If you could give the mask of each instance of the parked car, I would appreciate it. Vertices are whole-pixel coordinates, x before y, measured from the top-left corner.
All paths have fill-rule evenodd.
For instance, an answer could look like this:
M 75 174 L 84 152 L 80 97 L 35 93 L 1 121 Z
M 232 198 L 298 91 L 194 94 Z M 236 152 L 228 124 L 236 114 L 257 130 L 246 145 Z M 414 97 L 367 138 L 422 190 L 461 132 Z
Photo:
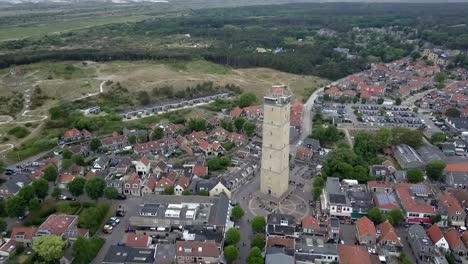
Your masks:
M 117 200 L 126 200 L 127 196 L 123 194 L 119 194 L 117 197 Z
M 103 229 L 103 232 L 106 234 L 111 234 L 113 229 L 114 228 L 110 225 L 105 225 Z

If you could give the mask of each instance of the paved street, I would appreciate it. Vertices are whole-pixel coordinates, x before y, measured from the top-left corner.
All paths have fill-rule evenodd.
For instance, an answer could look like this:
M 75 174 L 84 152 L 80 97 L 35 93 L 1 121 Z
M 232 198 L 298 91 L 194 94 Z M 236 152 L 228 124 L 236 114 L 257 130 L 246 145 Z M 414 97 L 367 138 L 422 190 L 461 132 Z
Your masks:
M 102 263 L 105 256 L 107 252 L 111 245 L 115 245 L 119 242 L 125 241 L 125 237 L 126 235 L 125 231 L 129 223 L 130 216 L 138 214 L 138 212 L 140 209 L 140 205 L 143 201 L 142 198 L 136 197 L 130 197 L 123 201 L 115 201 L 114 207 L 110 210 L 115 210 L 118 206 L 120 204 L 124 205 L 127 212 L 126 211 L 125 217 L 120 218 L 121 222 L 114 228 L 112 234 L 101 234 L 100 236 L 106 239 L 105 243 L 92 263 Z

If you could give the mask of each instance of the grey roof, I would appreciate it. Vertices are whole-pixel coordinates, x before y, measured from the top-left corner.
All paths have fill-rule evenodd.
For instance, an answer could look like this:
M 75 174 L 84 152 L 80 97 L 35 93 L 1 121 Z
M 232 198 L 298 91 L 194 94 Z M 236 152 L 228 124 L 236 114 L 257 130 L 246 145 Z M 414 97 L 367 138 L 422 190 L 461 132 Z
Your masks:
M 400 165 L 403 169 L 418 168 L 424 167 L 425 166 L 425 162 L 413 148 L 405 144 L 402 144 L 395 147 L 394 148 L 394 156 Z
M 444 155 L 440 149 L 432 145 L 425 145 L 416 149 L 416 150 L 421 157 L 425 162 L 427 162 L 435 160 L 442 160 L 444 159 Z
M 275 224 L 280 225 L 282 222 L 287 221 L 287 225 L 290 226 L 295 226 L 296 224 L 296 220 L 294 216 L 286 214 L 272 213 L 273 214 L 269 214 L 267 218 L 267 223 L 270 224 Z
M 267 231 L 269 234 L 284 235 L 293 235 L 296 229 L 296 220 L 293 216 L 284 214 L 273 213 L 267 216 Z
M 295 262 L 294 257 L 292 256 L 287 255 L 284 253 L 267 253 L 265 257 L 265 264 L 294 264 Z
M 382 165 L 373 165 L 375 166 L 370 166 L 370 172 L 371 176 L 383 177 L 390 176 L 391 173 L 390 172 L 388 168 Z
M 468 118 L 465 118 L 458 117 L 454 118 L 448 118 L 448 121 L 456 128 L 460 130 L 468 130 Z
M 15 194 L 23 187 L 29 185 L 32 181 L 31 177 L 29 175 L 23 174 L 19 173 L 21 174 L 16 174 L 13 176 L 9 176 L 8 180 L 4 183 L 10 194 Z
M 347 204 L 346 194 L 329 194 L 329 199 L 330 203 L 337 204 Z
M 321 149 L 320 142 L 319 140 L 306 137 L 304 140 L 303 145 L 306 147 L 311 149 L 315 151 L 319 151 Z
M 446 142 L 444 143 L 439 144 L 439 145 L 443 152 L 444 151 L 451 151 L 455 152 L 456 147 L 455 146 L 453 143 Z
M 326 255 L 338 255 L 337 248 L 337 244 L 331 243 L 326 243 L 325 237 L 317 236 L 309 236 L 303 235 L 296 241 L 295 246 L 296 254 L 295 252 L 296 257 L 299 255 L 313 255 L 317 256 Z
M 121 246 L 111 245 L 103 261 L 103 263 L 144 263 L 154 263 L 155 259 L 154 257 L 155 253 L 155 249 L 141 249 L 133 248 L 125 246 Z
M 156 253 L 155 260 L 156 258 L 156 263 L 161 264 L 171 264 L 175 262 L 176 252 L 175 244 L 158 244 L 156 247 Z
M 349 191 L 348 194 L 350 201 L 351 204 L 353 208 L 353 212 L 356 213 L 368 213 L 368 211 L 374 207 L 373 201 L 372 198 L 372 194 L 367 192 L 359 192 Z
M 457 185 L 468 185 L 468 173 L 466 172 L 451 172 L 445 174 L 445 181 L 447 184 L 452 186 L 456 184 Z
M 433 245 L 431 241 L 427 235 L 425 231 L 421 225 L 414 224 L 408 229 L 408 233 L 409 235 L 408 240 L 410 244 L 413 251 L 417 257 L 424 255 L 428 255 Z
M 326 186 L 325 185 L 326 191 L 330 194 L 342 194 L 339 178 L 335 177 L 327 177 Z

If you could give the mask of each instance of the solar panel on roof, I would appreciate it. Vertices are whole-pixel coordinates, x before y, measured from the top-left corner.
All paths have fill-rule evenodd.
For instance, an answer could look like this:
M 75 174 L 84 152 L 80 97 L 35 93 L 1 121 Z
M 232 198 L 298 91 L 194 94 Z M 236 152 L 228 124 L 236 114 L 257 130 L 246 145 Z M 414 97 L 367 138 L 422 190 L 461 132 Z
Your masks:
M 410 191 L 411 190 L 414 192 L 420 193 L 424 193 L 426 190 L 425 186 L 423 185 L 414 185 L 410 187 Z
M 390 202 L 387 195 L 383 194 L 379 194 L 378 196 L 377 194 L 377 198 L 380 205 L 382 205 L 389 204 Z

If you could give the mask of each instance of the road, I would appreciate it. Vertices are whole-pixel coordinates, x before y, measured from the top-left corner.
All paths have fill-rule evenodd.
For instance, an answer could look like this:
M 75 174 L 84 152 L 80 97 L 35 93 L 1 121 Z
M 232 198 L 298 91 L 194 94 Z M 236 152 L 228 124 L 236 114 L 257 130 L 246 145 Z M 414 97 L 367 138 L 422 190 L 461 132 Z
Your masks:
M 303 139 L 310 135 L 312 131 L 312 111 L 311 113 L 314 103 L 314 102 L 317 98 L 319 94 L 319 93 L 323 92 L 324 88 L 320 88 L 313 92 L 312 94 L 304 105 L 304 109 L 302 123 L 302 132 L 300 138 Z
M 100 236 L 106 240 L 105 243 L 94 260 L 93 259 L 93 263 L 102 263 L 111 245 L 115 245 L 120 242 L 126 241 L 126 235 L 125 231 L 129 223 L 130 216 L 139 214 L 140 206 L 143 200 L 141 197 L 130 197 L 124 201 L 115 201 L 114 207 L 110 209 L 113 210 L 118 207 L 118 203 L 124 205 L 127 211 L 124 217 L 120 217 L 120 223 L 116 226 L 111 234 L 100 234 Z

